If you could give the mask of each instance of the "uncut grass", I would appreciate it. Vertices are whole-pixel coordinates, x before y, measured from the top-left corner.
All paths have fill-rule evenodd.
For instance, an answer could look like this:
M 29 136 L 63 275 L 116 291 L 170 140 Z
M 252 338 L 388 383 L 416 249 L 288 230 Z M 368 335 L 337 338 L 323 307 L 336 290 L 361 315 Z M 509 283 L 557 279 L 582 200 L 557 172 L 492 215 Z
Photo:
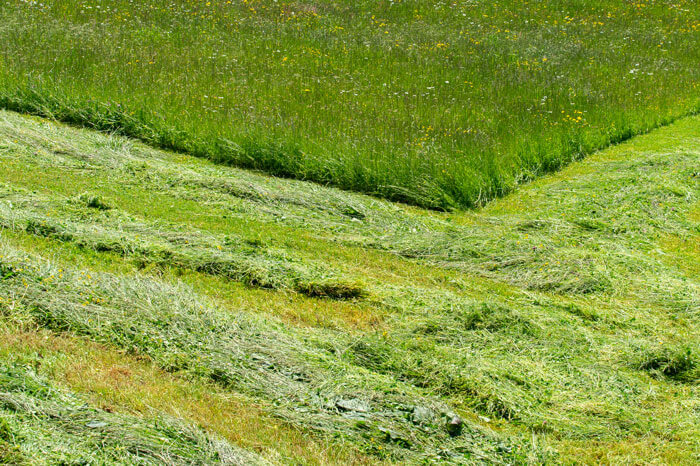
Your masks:
M 515 184 L 556 168 L 587 153 L 697 110 L 699 12 L 694 2 L 545 1 L 536 3 L 408 2 L 338 4 L 326 1 L 285 3 L 269 1 L 227 2 L 170 2 L 107 0 L 83 6 L 76 0 L 48 4 L 14 1 L 2 4 L 0 100 L 5 107 L 45 115 L 110 131 L 119 131 L 165 147 L 182 150 L 222 162 L 335 185 L 434 208 L 475 205 L 511 190 Z

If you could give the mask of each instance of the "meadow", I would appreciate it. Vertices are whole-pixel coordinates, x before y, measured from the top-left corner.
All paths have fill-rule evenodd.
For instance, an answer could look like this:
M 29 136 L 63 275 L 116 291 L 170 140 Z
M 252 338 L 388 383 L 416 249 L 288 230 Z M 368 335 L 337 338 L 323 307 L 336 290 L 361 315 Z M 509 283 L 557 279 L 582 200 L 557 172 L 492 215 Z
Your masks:
M 423 464 L 430 461 L 457 464 L 628 464 L 632 463 L 693 464 L 700 456 L 700 260 L 700 117 L 693 116 L 593 155 L 481 209 L 450 213 L 434 212 L 303 181 L 281 179 L 151 147 L 130 139 L 0 110 L 0 463 L 42 464 L 86 462 L 158 464 Z M 354 290 L 350 295 L 314 293 L 311 289 Z
M 417 0 L 334 2 L 328 1 L 206 0 L 66 0 L 47 2 L 8 0 L 0 4 L 0 106 L 138 138 L 149 143 L 227 164 L 340 187 L 435 209 L 475 206 L 510 192 L 514 187 L 599 149 L 699 110 L 700 10 L 694 0 L 653 1 L 567 0 L 482 2 Z
M 7 0 L 0 3 L 0 464 L 360 464 L 696 464 L 700 459 L 700 119 L 700 12 L 696 0 L 560 0 L 487 2 L 476 0 L 283 1 L 277 0 Z

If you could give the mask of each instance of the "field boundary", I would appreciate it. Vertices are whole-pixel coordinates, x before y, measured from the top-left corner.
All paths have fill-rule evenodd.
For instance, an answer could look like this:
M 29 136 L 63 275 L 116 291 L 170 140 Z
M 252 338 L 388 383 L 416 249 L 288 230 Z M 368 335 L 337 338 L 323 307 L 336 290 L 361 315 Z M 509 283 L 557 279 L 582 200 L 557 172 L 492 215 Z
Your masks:
M 514 184 L 497 183 L 500 188 L 489 193 L 479 192 L 478 197 L 467 205 L 461 205 L 437 186 L 433 186 L 426 180 L 422 186 L 416 186 L 413 192 L 397 186 L 378 186 L 371 190 L 369 185 L 348 183 L 334 179 L 332 175 L 307 172 L 300 177 L 292 155 L 301 156 L 299 149 L 284 142 L 275 141 L 263 143 L 250 139 L 242 146 L 224 138 L 204 139 L 191 136 L 187 132 L 162 123 L 146 122 L 143 112 L 128 112 L 119 104 L 112 105 L 99 102 L 79 103 L 72 104 L 65 99 L 54 96 L 48 97 L 34 90 L 22 90 L 13 94 L 0 94 L 0 109 L 40 117 L 74 126 L 133 138 L 152 147 L 202 158 L 217 164 L 258 171 L 276 177 L 306 181 L 364 194 L 431 210 L 448 211 L 479 207 L 513 192 L 519 187 L 544 175 L 555 172 L 572 163 L 597 152 L 674 123 L 679 120 L 700 114 L 700 103 L 680 115 L 663 118 L 641 130 L 636 131 L 629 127 L 619 129 L 616 134 L 607 137 L 608 141 L 589 149 L 582 148 L 552 165 L 540 165 L 530 169 L 530 174 L 519 173 Z

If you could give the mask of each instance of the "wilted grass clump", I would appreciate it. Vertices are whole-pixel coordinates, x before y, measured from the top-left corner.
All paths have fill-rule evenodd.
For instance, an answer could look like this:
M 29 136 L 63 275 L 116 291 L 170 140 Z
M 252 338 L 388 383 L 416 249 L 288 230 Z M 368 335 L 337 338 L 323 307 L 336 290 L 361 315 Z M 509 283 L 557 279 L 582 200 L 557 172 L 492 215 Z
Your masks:
M 0 418 L 0 441 L 5 442 L 9 442 L 13 439 L 13 435 L 11 430 L 10 429 L 9 425 L 5 419 Z
M 0 464 L 20 464 L 26 462 L 22 455 L 20 448 L 17 443 L 18 439 L 11 429 L 7 420 L 0 413 Z
M 63 232 L 56 226 L 50 223 L 36 219 L 28 219 L 23 229 L 28 233 L 43 237 L 51 238 L 51 237 L 65 241 L 71 241 L 72 236 Z
M 660 347 L 646 352 L 641 359 L 638 367 L 656 377 L 666 377 L 677 381 L 693 383 L 700 381 L 700 367 L 698 354 L 689 347 Z
M 77 201 L 83 204 L 87 207 L 96 209 L 101 210 L 110 210 L 112 207 L 105 201 L 99 196 L 88 193 L 82 193 L 77 197 Z
M 314 281 L 298 282 L 295 287 L 296 291 L 311 297 L 316 297 L 336 299 L 354 299 L 363 297 L 366 293 L 362 285 L 358 283 L 352 283 L 335 280 L 322 280 Z

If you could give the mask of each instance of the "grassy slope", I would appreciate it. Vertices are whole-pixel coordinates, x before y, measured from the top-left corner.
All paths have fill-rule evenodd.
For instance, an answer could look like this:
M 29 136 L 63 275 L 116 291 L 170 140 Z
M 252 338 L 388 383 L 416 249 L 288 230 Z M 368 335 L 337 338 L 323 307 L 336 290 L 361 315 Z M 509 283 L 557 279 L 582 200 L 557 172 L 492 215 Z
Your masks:
M 2 360 L 27 358 L 54 383 L 107 407 L 134 415 L 177 414 L 273 461 L 334 462 L 447 458 L 456 461 L 524 461 L 529 458 L 592 462 L 692 462 L 698 458 L 698 407 L 700 287 L 698 276 L 700 118 L 690 118 L 595 155 L 476 212 L 436 214 L 301 182 L 275 179 L 147 148 L 139 143 L 3 112 L 0 118 L 2 256 L 2 308 L 5 331 Z M 288 287 L 262 287 L 222 270 L 160 260 L 172 250 L 209 262 L 244 252 L 249 260 L 276 258 L 303 271 L 332 270 L 334 280 L 359 286 L 365 296 L 350 300 L 313 298 Z M 71 374 L 77 364 L 79 372 L 156 373 L 152 384 L 106 386 Z M 466 422 L 461 436 L 447 434 L 444 414 L 456 411 Z M 140 392 L 168 394 L 148 408 L 137 400 Z M 221 403 L 236 416 L 210 419 L 211 404 Z M 290 269 L 274 266 L 262 269 L 283 283 Z M 305 448 L 294 429 L 317 433 Z M 119 349 L 149 358 L 147 363 L 117 353 Z M 271 432 L 281 432 L 270 442 L 255 440 Z M 239 423 L 238 416 L 264 421 Z M 87 348 L 97 361 L 82 356 Z
M 50 378 L 59 384 L 74 392 L 75 396 L 101 411 L 132 416 L 132 423 L 139 423 L 138 417 L 149 419 L 156 417 L 183 418 L 250 452 L 263 451 L 272 461 L 290 458 L 306 463 L 328 463 L 367 462 L 363 457 L 340 445 L 332 450 L 325 444 L 265 414 L 262 406 L 252 400 L 218 389 L 215 385 L 190 381 L 164 373 L 148 361 L 67 334 L 59 335 L 20 324 L 3 322 L 1 333 L 0 355 L 5 367 L 33 368 L 31 374 Z M 77 458 L 81 452 L 64 447 L 61 453 L 66 458 Z M 39 457 L 39 445 L 31 445 L 34 461 Z M 3 454 L 17 453 L 18 447 L 10 448 Z M 8 443 L 21 443 L 23 438 L 19 437 Z M 44 429 L 33 426 L 40 433 Z M 25 435 L 29 429 L 24 427 Z
M 48 349 L 47 354 L 25 354 L 25 348 L 12 348 L 18 333 L 6 334 L 7 327 L 3 324 L 2 362 L 0 371 L 0 464 L 69 464 L 77 461 L 104 464 L 207 464 L 217 463 L 234 464 L 246 461 L 252 463 L 259 461 L 254 454 L 233 447 L 222 441 L 207 437 L 201 430 L 170 418 L 144 418 L 89 406 L 76 394 L 56 388 L 36 373 L 34 366 L 52 366 L 52 356 L 57 353 L 54 348 Z
M 480 2 L 427 0 L 338 2 L 334 1 L 279 2 L 275 0 L 199 1 L 118 0 L 43 2 L 11 0 L 0 5 L 0 105 L 109 130 L 117 130 L 162 146 L 183 150 L 226 163 L 262 169 L 275 174 L 317 181 L 430 207 L 478 204 L 510 191 L 515 184 L 554 169 L 596 149 L 647 130 L 698 109 L 700 10 L 694 0 L 619 1 L 615 0 L 569 0 Z

